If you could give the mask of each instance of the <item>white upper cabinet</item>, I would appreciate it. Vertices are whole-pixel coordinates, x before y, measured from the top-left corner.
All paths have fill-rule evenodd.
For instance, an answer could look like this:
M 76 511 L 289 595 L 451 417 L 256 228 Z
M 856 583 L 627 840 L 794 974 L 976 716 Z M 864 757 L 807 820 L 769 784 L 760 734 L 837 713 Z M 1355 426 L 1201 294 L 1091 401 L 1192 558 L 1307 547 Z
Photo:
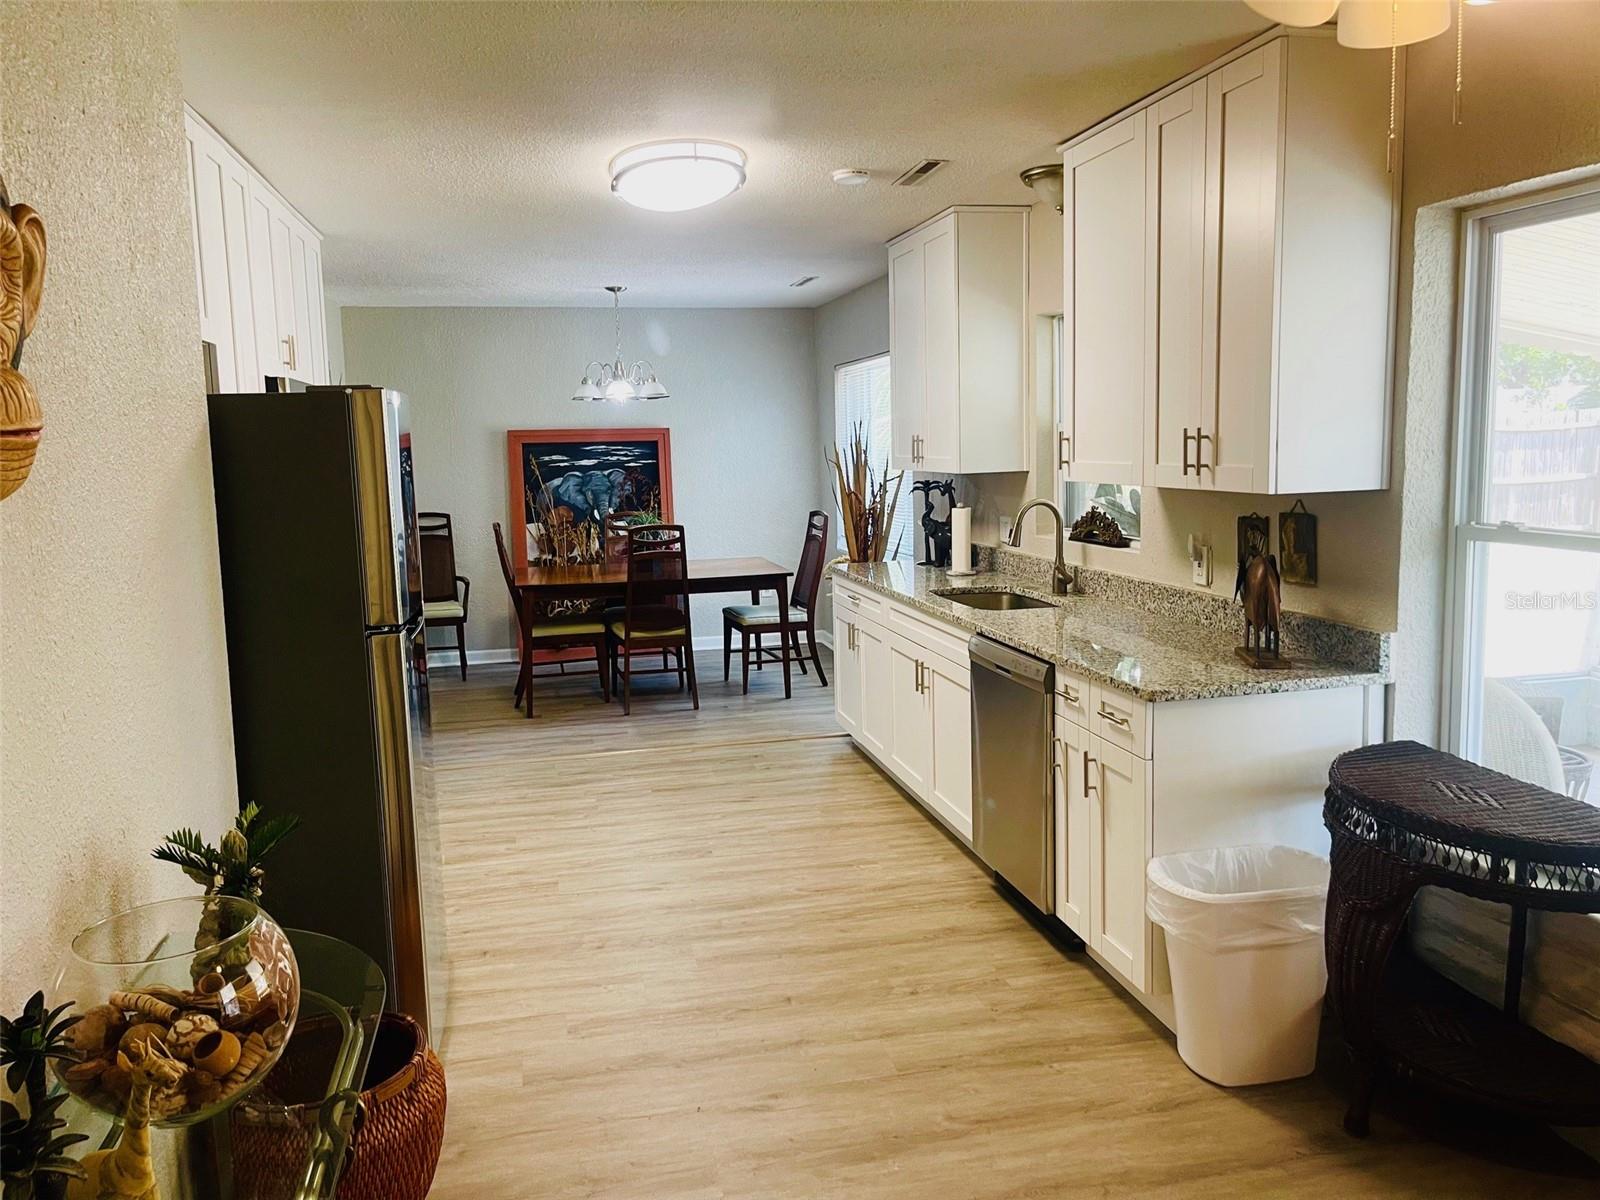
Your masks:
M 892 456 L 894 467 L 932 472 L 971 473 L 1027 470 L 1026 431 L 1028 296 L 1028 209 L 1019 207 L 955 207 L 889 242 Z
M 1145 250 L 1143 292 L 1145 310 L 1144 401 L 1144 482 L 1159 487 L 1195 487 L 1199 476 L 1194 449 L 1201 424 L 1203 381 L 1203 283 L 1207 243 L 1205 233 L 1207 86 L 1203 79 L 1155 104 L 1147 113 Z
M 1067 207 L 1064 308 L 1067 332 L 1062 458 L 1068 479 L 1262 494 L 1377 489 L 1387 487 L 1398 174 L 1387 167 L 1387 59 L 1342 48 L 1322 31 L 1278 32 L 1064 147 Z M 1139 328 L 1132 328 L 1136 224 Z M 1137 355 L 1139 415 L 1130 414 Z
M 268 376 L 287 376 L 309 383 L 329 383 L 320 235 L 199 117 L 186 107 L 185 114 L 201 339 L 215 347 L 219 388 L 226 393 L 262 391 Z
M 1060 455 L 1065 478 L 1098 483 L 1141 483 L 1145 371 L 1145 237 L 1146 113 L 1137 112 L 1066 152 L 1064 183 L 1064 354 Z

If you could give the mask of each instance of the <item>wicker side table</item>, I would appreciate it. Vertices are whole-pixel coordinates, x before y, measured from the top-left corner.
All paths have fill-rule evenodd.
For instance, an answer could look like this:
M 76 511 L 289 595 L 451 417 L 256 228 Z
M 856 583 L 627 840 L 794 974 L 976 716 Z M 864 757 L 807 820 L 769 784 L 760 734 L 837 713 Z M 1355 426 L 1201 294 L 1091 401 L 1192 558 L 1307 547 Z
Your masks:
M 1326 930 L 1329 1000 L 1363 1076 L 1345 1119 L 1345 1130 L 1358 1137 L 1367 1133 L 1373 1091 L 1381 1078 L 1394 1077 L 1460 1098 L 1566 1125 L 1600 1124 L 1600 1064 L 1520 1023 L 1519 1016 L 1528 909 L 1600 913 L 1600 809 L 1411 742 L 1393 742 L 1352 751 L 1334 760 L 1323 815 L 1333 841 Z M 1512 910 L 1503 1005 L 1497 1009 L 1425 968 L 1397 945 L 1416 891 L 1425 884 L 1446 887 L 1470 896 L 1508 904 Z

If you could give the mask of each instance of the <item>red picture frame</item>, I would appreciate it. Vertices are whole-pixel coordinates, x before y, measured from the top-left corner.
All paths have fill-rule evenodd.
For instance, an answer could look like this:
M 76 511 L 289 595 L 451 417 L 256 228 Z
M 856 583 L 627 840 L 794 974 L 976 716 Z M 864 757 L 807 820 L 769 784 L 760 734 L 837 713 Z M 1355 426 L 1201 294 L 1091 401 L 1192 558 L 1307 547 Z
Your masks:
M 540 483 L 529 476 L 529 447 L 570 447 L 583 452 L 570 455 L 576 471 L 592 469 L 605 460 L 604 446 L 632 444 L 635 451 L 638 443 L 653 443 L 659 484 L 661 520 L 673 522 L 670 434 L 666 427 L 648 428 L 603 428 L 519 429 L 507 431 L 508 538 L 515 567 L 522 569 L 529 564 L 528 514 L 530 487 Z M 541 480 L 547 486 L 558 484 L 559 480 Z

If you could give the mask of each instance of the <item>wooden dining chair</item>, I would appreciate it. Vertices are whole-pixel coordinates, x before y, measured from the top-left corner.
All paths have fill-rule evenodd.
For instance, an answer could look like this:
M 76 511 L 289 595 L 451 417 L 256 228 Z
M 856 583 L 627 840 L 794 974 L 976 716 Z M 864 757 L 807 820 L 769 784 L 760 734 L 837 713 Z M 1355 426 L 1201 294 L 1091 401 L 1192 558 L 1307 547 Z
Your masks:
M 493 529 L 497 552 L 516 621 L 520 646 L 518 677 L 513 699 L 514 707 L 522 707 L 526 697 L 525 717 L 533 717 L 533 652 L 538 649 L 562 649 L 585 646 L 593 651 L 603 701 L 610 701 L 610 682 L 607 669 L 605 625 L 599 619 L 578 617 L 570 620 L 536 622 L 515 581 L 515 577 L 500 524 L 495 521 Z
M 465 631 L 470 593 L 470 580 L 456 573 L 451 514 L 440 512 L 418 512 L 417 527 L 421 556 L 423 612 L 425 628 L 453 628 L 462 680 L 467 679 L 467 658 L 465 646 Z
M 806 673 L 806 654 L 801 650 L 800 635 L 804 634 L 812 663 L 822 687 L 828 683 L 817 649 L 815 625 L 816 607 L 827 544 L 830 517 L 818 509 L 809 513 L 800 561 L 795 574 L 789 612 L 786 620 L 775 605 L 740 605 L 724 607 L 724 680 L 730 677 L 733 633 L 737 630 L 741 638 L 742 688 L 748 694 L 752 648 L 758 668 L 764 662 L 782 663 L 786 657 Z M 776 649 L 764 645 L 763 638 L 770 634 L 777 635 L 778 645 Z
M 698 692 L 693 653 L 684 527 L 678 525 L 631 526 L 628 533 L 627 571 L 624 599 L 620 620 L 613 615 L 607 626 L 608 652 L 613 672 L 612 691 L 620 690 L 625 716 L 631 712 L 631 679 L 634 674 L 676 673 L 686 680 L 694 709 L 699 709 Z M 633 663 L 635 653 L 663 651 L 676 651 L 680 666 L 674 670 L 635 671 Z

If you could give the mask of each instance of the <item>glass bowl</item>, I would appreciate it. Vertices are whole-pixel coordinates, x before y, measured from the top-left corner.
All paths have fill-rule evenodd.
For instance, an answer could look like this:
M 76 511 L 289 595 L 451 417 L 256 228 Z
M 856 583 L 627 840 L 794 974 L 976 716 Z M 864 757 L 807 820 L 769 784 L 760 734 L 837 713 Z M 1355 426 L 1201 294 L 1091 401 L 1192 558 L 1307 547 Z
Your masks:
M 300 977 L 294 954 L 282 929 L 256 905 L 237 898 L 197 896 L 161 901 L 132 908 L 87 927 L 73 939 L 54 989 L 54 1004 L 72 1003 L 68 1015 L 83 1018 L 65 1033 L 82 1061 L 56 1063 L 54 1069 L 63 1086 L 88 1104 L 116 1117 L 123 1115 L 137 1079 L 150 1083 L 149 1110 L 151 1123 L 175 1127 L 204 1120 L 236 1103 L 258 1085 L 281 1055 L 300 1008 Z

